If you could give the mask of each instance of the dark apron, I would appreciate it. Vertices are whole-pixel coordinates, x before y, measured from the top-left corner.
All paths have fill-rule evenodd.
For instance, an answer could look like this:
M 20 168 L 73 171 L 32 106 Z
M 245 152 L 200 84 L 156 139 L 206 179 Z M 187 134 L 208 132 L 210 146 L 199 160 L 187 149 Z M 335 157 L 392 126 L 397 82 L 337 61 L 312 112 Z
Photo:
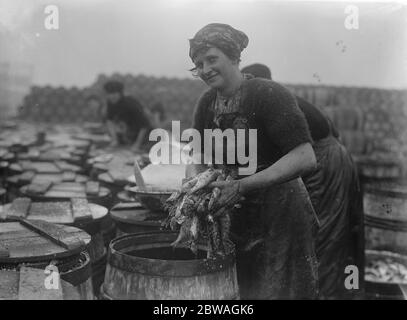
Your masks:
M 237 271 L 241 299 L 313 299 L 317 297 L 318 286 L 317 261 L 314 246 L 314 239 L 318 226 L 318 222 L 307 192 L 302 180 L 298 178 L 282 184 L 255 191 L 245 196 L 242 208 L 235 211 L 232 215 L 232 238 L 236 246 L 237 256 Z M 236 112 L 219 116 L 211 129 L 218 128 L 223 130 L 227 128 L 242 129 L 247 121 L 243 113 Z M 229 170 L 234 168 L 228 165 Z
M 350 156 L 344 147 L 333 136 L 329 136 L 316 142 L 313 147 L 316 155 L 318 165 L 315 171 L 303 178 L 307 189 L 321 225 L 317 237 L 316 250 L 319 263 L 319 272 L 320 294 L 321 298 L 332 299 L 349 298 L 352 292 L 346 289 L 344 285 L 346 275 L 344 271 L 347 265 L 356 264 L 363 271 L 363 257 L 364 253 L 363 242 L 363 212 L 361 208 L 361 195 L 358 186 L 358 180 L 355 166 Z

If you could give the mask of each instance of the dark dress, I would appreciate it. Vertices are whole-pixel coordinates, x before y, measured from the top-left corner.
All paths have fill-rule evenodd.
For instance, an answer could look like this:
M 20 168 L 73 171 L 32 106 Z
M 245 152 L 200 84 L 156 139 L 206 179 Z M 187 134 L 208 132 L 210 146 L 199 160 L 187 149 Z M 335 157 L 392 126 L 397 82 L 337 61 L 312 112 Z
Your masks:
M 337 139 L 338 135 L 332 124 L 319 109 L 306 101 L 297 97 L 297 101 L 300 108 L 305 114 L 314 142 L 313 146 L 317 161 L 317 169 L 303 178 L 321 226 L 318 233 L 316 249 L 319 265 L 320 298 L 327 299 L 352 298 L 354 293 L 361 293 L 347 291 L 344 285 L 346 275 L 344 271 L 347 265 L 358 265 L 361 277 L 363 273 L 364 238 L 362 206 L 356 167 L 346 149 Z
M 254 191 L 246 195 L 242 208 L 232 214 L 232 237 L 236 246 L 238 282 L 242 299 L 316 299 L 318 288 L 317 261 L 315 252 L 314 239 L 318 226 L 318 222 L 302 179 L 298 178 L 285 183 Z M 257 172 L 267 168 L 288 152 L 300 144 L 312 141 L 304 116 L 299 109 L 293 96 L 283 87 L 277 83 L 260 79 L 244 80 L 240 90 L 234 95 L 224 107 L 220 106 L 216 91 L 210 90 L 200 99 L 195 113 L 193 127 L 203 134 L 203 130 L 219 128 L 223 130 L 230 128 L 248 130 L 257 128 Z M 237 165 L 227 165 L 232 170 L 236 170 Z M 246 138 L 246 155 L 248 150 Z

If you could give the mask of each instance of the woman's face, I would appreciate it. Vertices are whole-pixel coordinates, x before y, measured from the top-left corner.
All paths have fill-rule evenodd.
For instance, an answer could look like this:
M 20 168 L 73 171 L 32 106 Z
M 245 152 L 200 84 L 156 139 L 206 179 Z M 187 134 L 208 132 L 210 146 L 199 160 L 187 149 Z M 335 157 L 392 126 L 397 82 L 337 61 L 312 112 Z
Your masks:
M 236 73 L 234 72 L 238 65 L 236 61 L 232 60 L 221 51 L 220 49 L 212 47 L 205 51 L 198 53 L 194 60 L 195 68 L 198 76 L 209 86 L 215 89 L 222 90 L 228 87 Z

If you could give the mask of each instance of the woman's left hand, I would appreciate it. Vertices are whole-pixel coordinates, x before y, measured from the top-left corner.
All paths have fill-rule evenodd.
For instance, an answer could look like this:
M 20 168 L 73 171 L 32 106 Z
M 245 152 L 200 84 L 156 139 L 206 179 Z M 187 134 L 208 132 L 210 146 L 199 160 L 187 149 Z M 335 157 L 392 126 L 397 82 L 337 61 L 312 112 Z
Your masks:
M 221 191 L 220 196 L 217 198 L 213 208 L 215 212 L 216 211 L 224 207 L 232 208 L 239 203 L 238 202 L 242 200 L 242 195 L 240 189 L 240 181 L 236 180 L 230 181 L 219 181 L 213 182 L 207 186 L 213 188 L 218 187 Z

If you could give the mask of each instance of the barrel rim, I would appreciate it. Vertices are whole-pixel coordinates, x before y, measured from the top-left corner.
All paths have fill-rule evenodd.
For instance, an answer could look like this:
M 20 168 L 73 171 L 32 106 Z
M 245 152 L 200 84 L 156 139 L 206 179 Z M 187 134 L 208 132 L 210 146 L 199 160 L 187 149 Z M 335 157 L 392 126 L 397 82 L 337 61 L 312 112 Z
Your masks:
M 116 238 L 109 243 L 108 264 L 114 267 L 124 270 L 152 276 L 160 276 L 187 277 L 213 273 L 235 266 L 235 252 L 233 243 L 231 241 L 231 251 L 223 257 L 188 260 L 172 260 L 152 259 L 128 255 L 120 251 L 120 248 L 116 249 L 117 245 L 124 245 L 136 237 L 143 238 L 141 237 L 167 236 L 167 239 L 162 239 L 161 242 L 170 243 L 176 239 L 178 234 L 171 231 L 154 231 L 150 232 L 127 234 Z M 143 243 L 148 245 L 149 242 Z
M 378 181 L 380 182 L 372 182 L 368 183 L 364 186 L 365 194 L 370 194 L 381 195 L 390 197 L 394 197 L 398 198 L 407 199 L 407 185 L 395 182 L 382 182 Z M 391 190 L 392 187 L 396 187 L 397 186 L 405 186 L 406 188 L 404 192 L 403 191 Z
M 52 197 L 46 196 L 43 194 L 32 194 L 28 192 L 27 191 L 28 185 L 25 185 L 20 188 L 19 189 L 20 194 L 21 194 L 35 200 L 36 201 L 57 201 L 69 199 L 72 197 Z M 100 193 L 102 193 L 102 190 L 107 191 L 105 194 L 95 196 L 91 195 L 86 195 L 86 199 L 90 202 L 106 199 L 112 196 L 112 195 L 111 191 L 107 188 L 102 186 L 100 188 Z
M 160 221 L 166 218 L 165 213 L 158 212 L 156 211 L 154 212 L 150 210 L 142 208 L 143 209 L 136 209 L 138 208 L 133 209 L 123 210 L 115 210 L 114 206 L 110 211 L 110 215 L 111 217 L 114 221 L 126 224 L 134 225 L 149 226 L 160 226 L 161 222 Z M 152 217 L 157 218 L 159 218 L 159 220 L 141 220 L 139 221 L 135 219 L 125 218 L 123 218 L 120 214 L 121 211 L 138 211 L 136 210 L 143 210 L 152 214 Z
M 388 230 L 395 231 L 407 232 L 407 221 L 403 220 L 382 218 L 368 214 L 365 213 L 365 225 L 369 227 L 371 227 Z
M 84 263 L 77 267 L 72 270 L 67 271 L 65 272 L 61 272 L 61 279 L 75 286 L 85 282 L 92 277 L 92 270 L 91 265 L 92 267 L 90 256 L 88 252 L 84 251 L 82 251 L 79 256 L 79 257 L 84 259 Z

